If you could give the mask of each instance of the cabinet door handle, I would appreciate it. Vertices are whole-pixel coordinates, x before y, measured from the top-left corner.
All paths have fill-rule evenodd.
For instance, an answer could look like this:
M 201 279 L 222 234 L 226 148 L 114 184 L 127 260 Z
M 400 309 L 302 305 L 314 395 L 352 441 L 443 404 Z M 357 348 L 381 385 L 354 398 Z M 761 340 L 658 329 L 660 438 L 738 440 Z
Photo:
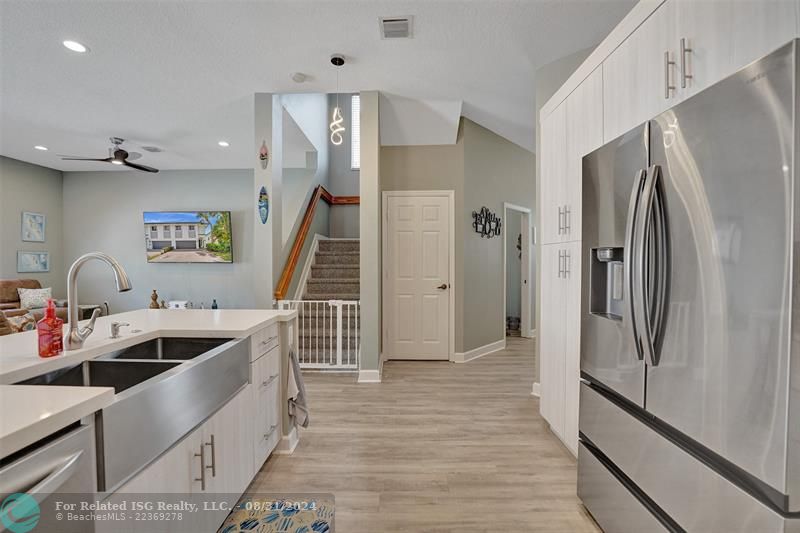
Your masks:
M 571 273 L 571 256 L 569 252 L 570 251 L 565 251 L 564 254 L 564 276 L 565 278 L 569 278 Z
M 206 491 L 206 476 L 205 472 L 206 470 L 205 451 L 205 446 L 201 445 L 199 453 L 195 453 L 194 457 L 200 457 L 200 478 L 194 478 L 194 481 L 199 481 L 201 484 L 201 490 Z
M 687 83 L 687 79 L 691 79 L 694 77 L 690 74 L 688 74 L 687 63 L 687 55 L 693 51 L 691 47 L 687 47 L 686 41 L 685 37 L 680 39 L 681 65 L 681 87 L 686 89 Z
M 278 374 L 276 374 L 271 376 L 268 379 L 263 381 L 261 385 L 261 388 L 265 388 L 271 384 L 278 376 Z
M 568 235 L 571 233 L 571 210 L 569 206 L 565 205 L 564 208 L 564 233 Z
M 261 343 L 262 346 L 270 343 L 279 337 L 277 335 L 269 337 L 267 340 L 262 340 Z
M 264 440 L 268 440 L 277 428 L 277 425 L 271 425 L 270 428 L 267 433 L 264 434 Z
M 665 99 L 669 99 L 671 95 L 671 91 L 675 91 L 676 87 L 670 83 L 670 68 L 675 65 L 675 62 L 670 60 L 669 51 L 664 51 L 664 66 L 665 88 Z
M 562 260 L 563 262 L 563 250 L 559 250 L 558 253 L 558 278 L 561 278 L 563 273 Z
M 215 447 L 215 438 L 214 434 L 212 434 L 208 443 L 206 443 L 206 446 L 210 446 L 211 450 L 211 464 L 205 467 L 211 470 L 212 477 L 216 477 L 216 470 Z
M 563 230 L 562 225 L 563 208 L 560 206 L 558 208 L 558 235 L 561 235 Z

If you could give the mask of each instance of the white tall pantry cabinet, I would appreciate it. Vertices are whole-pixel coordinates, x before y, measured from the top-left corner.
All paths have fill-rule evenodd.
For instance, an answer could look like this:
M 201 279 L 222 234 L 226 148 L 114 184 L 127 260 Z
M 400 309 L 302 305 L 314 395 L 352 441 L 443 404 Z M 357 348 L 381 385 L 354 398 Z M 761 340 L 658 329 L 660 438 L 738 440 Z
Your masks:
M 581 168 L 583 155 L 601 146 L 603 141 L 602 69 L 597 67 L 552 113 L 541 121 L 542 140 L 540 197 L 543 202 L 552 202 L 550 206 L 541 205 L 542 243 L 540 277 L 541 314 L 539 339 L 540 349 L 541 412 L 553 430 L 565 443 L 573 453 L 577 455 L 579 362 L 580 351 L 581 205 Z
M 540 171 L 538 196 L 541 245 L 539 332 L 541 412 L 553 431 L 573 453 L 577 454 L 578 430 L 581 293 L 581 157 L 783 45 L 800 35 L 800 0 L 642 0 L 541 110 Z

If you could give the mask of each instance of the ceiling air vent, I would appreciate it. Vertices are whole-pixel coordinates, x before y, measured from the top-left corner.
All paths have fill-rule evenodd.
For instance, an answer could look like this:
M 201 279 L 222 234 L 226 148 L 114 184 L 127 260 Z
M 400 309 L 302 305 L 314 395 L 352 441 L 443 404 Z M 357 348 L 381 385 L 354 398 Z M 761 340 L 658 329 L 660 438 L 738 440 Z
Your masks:
M 383 39 L 406 39 L 412 37 L 412 29 L 413 17 L 409 16 L 405 16 L 403 17 L 380 17 L 379 21 L 380 25 L 381 37 Z

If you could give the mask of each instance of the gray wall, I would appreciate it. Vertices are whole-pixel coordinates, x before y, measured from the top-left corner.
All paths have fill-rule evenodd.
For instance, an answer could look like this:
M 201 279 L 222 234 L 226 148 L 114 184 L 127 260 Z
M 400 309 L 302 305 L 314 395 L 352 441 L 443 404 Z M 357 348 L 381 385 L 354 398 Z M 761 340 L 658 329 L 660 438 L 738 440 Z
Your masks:
M 468 351 L 505 338 L 503 322 L 497 318 L 504 316 L 503 299 L 504 292 L 502 255 L 503 249 L 501 238 L 484 239 L 471 230 L 471 213 L 485 206 L 502 217 L 504 201 L 532 209 L 535 204 L 535 155 L 469 120 L 464 120 L 465 165 L 464 210 L 460 224 L 468 229 L 464 242 L 464 292 L 464 326 L 463 351 Z
M 456 353 L 462 353 L 504 339 L 501 317 L 506 317 L 503 305 L 503 247 L 501 238 L 484 239 L 472 230 L 472 212 L 485 206 L 503 218 L 503 202 L 509 202 L 530 208 L 534 206 L 534 179 L 535 155 L 467 119 L 462 119 L 456 145 L 381 147 L 381 190 L 454 190 L 456 226 L 455 234 L 456 262 L 454 287 L 456 304 L 455 315 Z
M 360 250 L 361 332 L 361 370 L 379 370 L 381 363 L 382 336 L 381 285 L 382 262 L 381 257 L 381 215 L 380 164 L 381 154 L 379 132 L 379 93 L 375 91 L 366 91 L 361 93 L 361 165 L 359 194 L 361 198 L 359 213 L 361 233 Z
M 346 130 L 343 134 L 343 142 L 340 146 L 329 145 L 329 160 L 328 177 L 329 191 L 335 196 L 359 196 L 359 170 L 351 170 L 351 133 L 352 123 L 351 102 L 352 94 L 339 94 L 339 105 L 345 121 L 344 125 Z M 329 119 L 336 105 L 337 94 L 328 94 L 329 109 L 328 114 Z
M 352 107 L 351 102 L 352 94 L 339 94 L 339 103 L 345 122 L 346 130 L 343 135 L 343 143 L 338 146 L 331 145 L 329 150 L 328 189 L 335 196 L 358 196 L 360 187 L 359 180 L 359 171 L 351 169 L 351 149 Z M 359 206 L 334 206 L 330 211 L 330 237 L 335 238 L 359 238 Z M 336 104 L 336 94 L 328 94 L 329 118 Z
M 133 284 L 132 292 L 119 294 L 114 291 L 111 274 L 106 265 L 88 263 L 81 272 L 80 301 L 90 303 L 110 302 L 112 312 L 148 307 L 151 290 L 155 288 L 164 300 L 179 299 L 210 303 L 214 297 L 222 308 L 251 308 L 256 306 L 253 271 L 254 216 L 253 170 L 192 170 L 188 171 L 165 171 L 155 174 L 124 171 L 70 172 L 64 174 L 64 253 L 68 262 L 87 252 L 97 250 L 108 253 L 118 259 L 127 271 Z M 233 246 L 233 264 L 149 264 L 146 260 L 142 212 L 167 210 L 228 210 L 232 212 Z
M 519 211 L 509 210 L 506 213 L 505 227 L 506 247 L 506 316 L 521 317 L 521 262 L 519 252 L 517 248 L 518 238 L 521 233 L 522 223 L 522 216 Z
M 416 191 L 435 190 L 453 190 L 456 217 L 458 221 L 463 210 L 464 184 L 464 144 L 462 132 L 463 124 L 459 128 L 456 145 L 398 146 L 384 146 L 380 148 L 381 160 L 380 174 L 382 191 L 395 191 L 412 190 Z M 464 264 L 462 260 L 465 227 L 456 223 L 455 228 L 455 283 L 450 282 L 455 291 L 455 322 L 456 352 L 463 352 L 463 290 Z
M 66 281 L 62 227 L 63 220 L 62 205 L 62 172 L 0 156 L 0 247 L 2 254 L 0 261 L 0 278 L 7 279 L 25 278 L 36 279 L 45 287 L 53 287 L 53 297 L 66 299 Z M 21 242 L 21 216 L 22 210 L 46 214 L 46 234 L 44 243 Z M 38 274 L 28 273 L 17 273 L 17 251 L 47 251 L 50 255 L 50 272 Z

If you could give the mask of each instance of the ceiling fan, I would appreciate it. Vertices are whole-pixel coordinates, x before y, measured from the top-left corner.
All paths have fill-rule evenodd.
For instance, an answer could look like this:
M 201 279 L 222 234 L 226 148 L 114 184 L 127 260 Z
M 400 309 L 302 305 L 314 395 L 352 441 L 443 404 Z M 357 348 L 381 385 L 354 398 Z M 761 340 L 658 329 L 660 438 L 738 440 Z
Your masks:
M 109 157 L 105 158 L 88 158 L 68 156 L 61 156 L 62 160 L 85 161 L 106 162 L 118 165 L 123 165 L 141 171 L 155 173 L 160 171 L 155 168 L 143 165 L 133 163 L 128 159 L 136 159 L 142 155 L 134 152 L 130 153 L 120 147 L 124 139 L 116 137 L 111 137 L 110 140 L 113 146 L 109 148 Z

